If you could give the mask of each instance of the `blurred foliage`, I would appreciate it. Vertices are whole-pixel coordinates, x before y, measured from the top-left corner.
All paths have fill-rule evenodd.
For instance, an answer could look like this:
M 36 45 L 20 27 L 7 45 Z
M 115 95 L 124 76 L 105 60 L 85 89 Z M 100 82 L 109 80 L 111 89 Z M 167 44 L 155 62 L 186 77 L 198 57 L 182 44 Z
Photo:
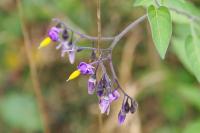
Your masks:
M 66 58 L 61 59 L 58 51 L 54 51 L 54 45 L 48 48 L 40 51 L 35 50 L 39 43 L 46 34 L 47 29 L 51 23 L 52 18 L 60 18 L 67 21 L 74 26 L 87 33 L 92 35 L 96 35 L 96 5 L 95 1 L 85 0 L 23 0 L 23 5 L 29 31 L 31 38 L 33 50 L 36 57 L 40 82 L 42 87 L 43 94 L 48 104 L 48 112 L 52 119 L 51 126 L 52 132 L 87 133 L 96 131 L 98 126 L 97 117 L 95 113 L 97 100 L 94 96 L 88 96 L 86 85 L 86 78 L 80 78 L 75 81 L 65 84 L 66 76 L 76 68 L 77 63 L 90 53 L 84 52 L 77 55 L 77 62 L 73 65 L 69 65 Z M 144 133 L 198 133 L 200 129 L 200 90 L 199 85 L 192 73 L 194 68 L 186 59 L 186 55 L 184 47 L 185 39 L 190 33 L 189 19 L 173 13 L 173 36 L 171 48 L 172 50 L 167 53 L 167 59 L 161 62 L 159 59 L 159 69 L 165 72 L 166 79 L 160 83 L 144 89 L 146 91 L 141 92 L 137 98 L 139 102 L 139 108 L 142 124 L 142 129 Z M 23 39 L 15 1 L 13 0 L 1 0 L 0 3 L 0 133 L 23 132 L 42 132 L 42 126 L 39 113 L 30 78 L 30 73 L 24 50 Z M 115 2 L 106 0 L 102 0 L 102 22 L 103 32 L 105 36 L 111 36 L 120 31 L 133 20 L 145 12 L 142 8 L 133 6 L 134 1 L 136 6 L 143 4 L 142 1 L 136 0 L 116 0 Z M 148 72 L 153 70 L 150 65 L 152 58 L 148 54 L 147 37 L 146 24 L 141 24 L 144 34 L 144 38 L 140 45 L 136 48 L 136 56 L 134 64 L 134 70 L 132 73 L 134 79 L 138 79 L 143 76 Z M 114 64 L 119 67 L 123 47 L 127 40 L 125 36 L 114 51 Z M 199 15 L 200 0 L 191 0 L 197 8 L 194 9 L 192 3 L 187 12 Z M 170 5 L 185 9 L 175 0 L 164 0 Z M 130 58 L 135 57 L 130 54 Z M 133 37 L 128 34 L 127 37 Z

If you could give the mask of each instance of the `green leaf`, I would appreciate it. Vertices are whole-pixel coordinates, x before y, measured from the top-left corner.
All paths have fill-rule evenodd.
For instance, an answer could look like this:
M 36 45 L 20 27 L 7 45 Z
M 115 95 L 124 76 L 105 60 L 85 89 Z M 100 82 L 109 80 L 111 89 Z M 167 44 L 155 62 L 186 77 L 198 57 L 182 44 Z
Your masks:
M 162 59 L 166 58 L 165 57 L 166 52 L 169 45 L 170 40 L 172 33 L 172 22 L 169 10 L 168 9 L 168 8 L 162 6 L 158 8 L 155 8 L 153 5 L 148 8 L 148 19 L 150 24 L 152 35 L 153 40 L 157 50 L 159 53 Z
M 134 6 L 142 6 L 147 7 L 153 4 L 155 2 L 152 0 L 134 0 Z
M 190 2 L 183 0 L 164 0 L 163 3 L 163 5 L 168 6 L 166 7 L 172 8 L 189 15 L 198 17 L 200 16 L 199 13 L 200 15 L 200 10 L 196 7 Z M 188 23 L 188 24 L 190 23 L 189 18 L 184 15 L 183 15 L 179 13 L 174 12 L 176 11 L 171 11 L 172 18 L 174 22 L 181 23 Z
M 193 68 L 192 70 L 194 74 L 200 83 L 200 56 L 199 58 L 200 51 L 200 47 L 197 41 L 196 42 L 196 38 L 191 36 L 188 36 L 185 43 L 186 43 L 185 46 L 186 54 L 188 58 L 189 64 L 190 62 L 190 67 Z
M 200 10 L 192 4 L 192 3 L 185 0 L 165 0 L 163 1 L 163 5 L 164 5 L 168 7 L 175 8 L 175 9 L 186 13 L 192 15 L 199 16 L 200 16 L 199 14 L 200 12 Z
M 185 50 L 185 43 L 183 38 L 172 38 L 172 46 L 173 50 L 177 56 L 184 66 L 186 68 L 192 73 L 193 73 L 193 69 L 191 65 L 190 64 L 189 59 L 188 61 L 187 56 Z

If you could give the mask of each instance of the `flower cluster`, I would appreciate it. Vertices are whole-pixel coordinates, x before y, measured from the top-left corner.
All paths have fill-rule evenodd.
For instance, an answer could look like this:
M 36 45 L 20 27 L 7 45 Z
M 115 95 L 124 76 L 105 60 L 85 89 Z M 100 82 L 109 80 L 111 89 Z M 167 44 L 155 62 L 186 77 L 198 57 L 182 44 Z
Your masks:
M 120 97 L 120 91 L 123 95 L 123 100 L 121 109 L 118 115 L 118 120 L 119 124 L 123 123 L 126 117 L 126 114 L 130 112 L 133 113 L 135 112 L 138 106 L 136 101 L 127 94 L 121 87 L 117 79 L 112 62 L 112 49 L 108 48 L 104 49 L 100 48 L 95 48 L 95 45 L 88 47 L 82 47 L 77 45 L 81 39 L 86 39 L 94 43 L 98 38 L 88 36 L 74 30 L 68 27 L 63 22 L 59 21 L 57 25 L 53 27 L 48 31 L 48 35 L 40 44 L 39 48 L 47 47 L 50 43 L 55 42 L 57 43 L 56 49 L 61 49 L 61 56 L 64 57 L 67 53 L 70 63 L 73 64 L 74 62 L 76 53 L 85 50 L 90 50 L 91 52 L 90 62 L 88 63 L 84 62 L 80 62 L 75 71 L 71 74 L 67 80 L 68 81 L 72 80 L 76 78 L 81 75 L 88 75 L 89 77 L 87 85 L 88 85 L 88 94 L 91 95 L 96 94 L 98 98 L 100 111 L 103 114 L 109 114 L 110 110 L 111 103 L 119 99 Z M 105 63 L 108 63 L 112 74 L 107 74 L 107 68 L 105 67 Z

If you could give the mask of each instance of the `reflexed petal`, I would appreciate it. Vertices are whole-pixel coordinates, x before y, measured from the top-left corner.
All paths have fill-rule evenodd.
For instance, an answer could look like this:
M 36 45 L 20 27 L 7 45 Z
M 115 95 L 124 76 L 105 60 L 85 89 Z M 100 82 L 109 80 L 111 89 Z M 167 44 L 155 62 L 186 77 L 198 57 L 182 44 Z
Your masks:
M 41 48 L 48 46 L 51 42 L 52 41 L 51 38 L 47 37 L 40 43 L 40 44 L 38 48 L 40 49 Z
M 69 81 L 76 78 L 80 75 L 80 70 L 77 70 L 75 71 L 71 74 L 67 80 L 68 81 Z
M 131 101 L 131 105 L 130 110 L 131 113 L 135 113 L 136 109 L 137 111 L 138 105 L 136 101 Z
M 71 64 L 74 64 L 75 60 L 75 51 L 69 51 L 68 53 L 68 57 Z
M 57 48 L 55 49 L 60 49 L 62 47 L 62 43 L 61 43 L 55 47 Z

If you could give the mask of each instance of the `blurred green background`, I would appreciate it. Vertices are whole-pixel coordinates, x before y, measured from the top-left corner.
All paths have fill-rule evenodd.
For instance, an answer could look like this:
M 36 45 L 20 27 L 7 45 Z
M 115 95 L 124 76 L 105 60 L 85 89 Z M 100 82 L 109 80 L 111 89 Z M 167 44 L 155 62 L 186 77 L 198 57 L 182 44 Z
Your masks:
M 179 61 L 177 48 L 180 52 L 181 48 L 174 47 L 170 47 L 167 53 L 167 59 L 161 60 L 158 56 L 152 42 L 147 21 L 145 21 L 135 31 L 128 33 L 114 50 L 113 57 L 114 64 L 122 83 L 126 91 L 126 84 L 129 82 L 134 85 L 136 84 L 136 98 L 139 104 L 139 108 L 137 116 L 137 123 L 125 124 L 121 127 L 108 122 L 109 117 L 113 117 L 113 120 L 117 122 L 117 115 L 111 116 L 103 116 L 103 128 L 111 128 L 105 125 L 112 125 L 112 132 L 124 132 L 128 133 L 130 128 L 137 133 L 200 133 L 200 87 L 196 79 Z M 50 128 L 53 133 L 90 133 L 97 132 L 99 127 L 98 118 L 98 101 L 96 97 L 87 95 L 87 78 L 83 76 L 66 84 L 65 80 L 68 76 L 76 67 L 79 62 L 88 58 L 88 52 L 78 53 L 75 65 L 70 65 L 67 58 L 60 58 L 60 54 L 53 45 L 45 49 L 37 50 L 39 43 L 45 36 L 48 29 L 52 24 L 51 22 L 52 18 L 59 18 L 78 28 L 87 34 L 95 36 L 97 34 L 96 15 L 96 0 L 23 0 L 22 5 L 30 37 L 35 60 L 42 90 L 42 94 L 47 104 L 47 109 L 50 120 Z M 23 38 L 18 11 L 15 0 L 0 0 L 0 133 L 43 133 L 42 123 L 36 100 L 30 75 L 30 71 L 24 46 Z M 102 30 L 104 36 L 112 36 L 119 32 L 135 19 L 145 13 L 144 9 L 140 7 L 133 7 L 133 0 L 102 0 Z M 174 24 L 175 43 L 182 43 L 178 36 L 184 36 L 185 30 L 184 25 L 180 25 Z M 123 68 L 123 64 L 128 57 L 130 61 L 128 65 L 130 70 L 129 81 L 124 80 L 126 73 Z M 111 107 L 111 115 L 116 109 L 118 112 L 122 99 Z M 200 8 L 200 0 L 190 0 L 198 8 Z M 133 52 L 128 52 L 126 48 L 135 50 Z M 127 115 L 134 120 L 134 115 Z M 138 131 L 133 128 L 140 128 Z M 141 38 L 139 42 L 136 38 Z M 138 125 L 140 127 L 133 127 Z

